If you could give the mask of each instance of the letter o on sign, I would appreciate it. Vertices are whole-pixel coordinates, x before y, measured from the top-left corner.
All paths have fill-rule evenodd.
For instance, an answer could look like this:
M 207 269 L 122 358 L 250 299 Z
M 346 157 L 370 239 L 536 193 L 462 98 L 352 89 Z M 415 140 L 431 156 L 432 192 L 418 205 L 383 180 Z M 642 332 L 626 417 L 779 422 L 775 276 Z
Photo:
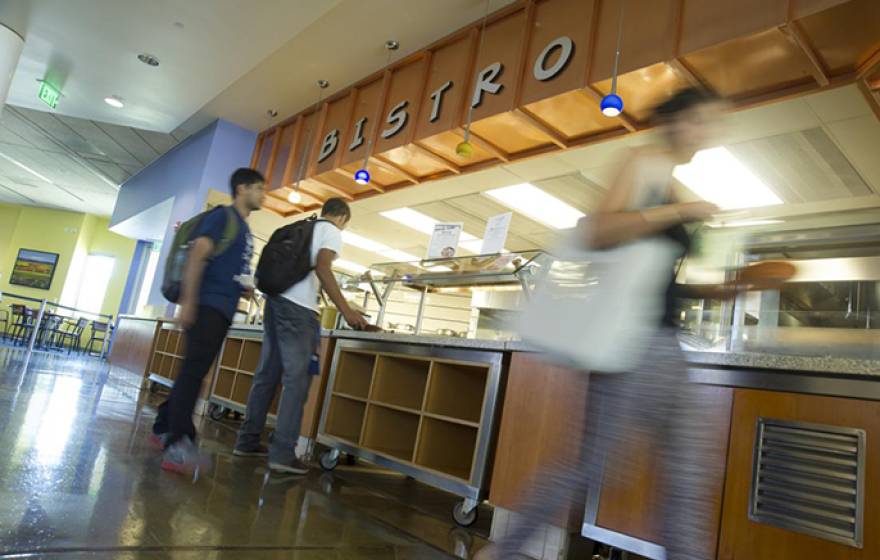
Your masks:
M 571 59 L 574 48 L 573 40 L 567 36 L 562 36 L 550 42 L 538 56 L 534 64 L 533 73 L 535 78 L 540 81 L 546 81 L 552 79 L 562 71 Z M 561 50 L 559 58 L 549 69 L 545 67 L 547 58 L 556 48 Z

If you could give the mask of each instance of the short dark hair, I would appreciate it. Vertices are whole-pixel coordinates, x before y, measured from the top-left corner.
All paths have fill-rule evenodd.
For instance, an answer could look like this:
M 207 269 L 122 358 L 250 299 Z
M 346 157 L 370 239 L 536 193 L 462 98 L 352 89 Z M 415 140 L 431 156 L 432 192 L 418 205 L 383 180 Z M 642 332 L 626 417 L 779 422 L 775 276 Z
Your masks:
M 347 202 L 340 198 L 329 198 L 324 204 L 321 212 L 321 216 L 325 216 L 342 217 L 347 219 L 351 219 L 351 209 Z
M 682 113 L 703 104 L 718 101 L 719 97 L 715 94 L 705 89 L 696 87 L 681 89 L 671 97 L 653 109 L 651 120 L 653 124 L 660 124 L 674 120 Z
M 230 182 L 230 188 L 233 199 L 237 194 L 237 187 L 251 185 L 257 183 L 265 183 L 265 179 L 262 173 L 252 168 L 239 168 L 231 175 Z

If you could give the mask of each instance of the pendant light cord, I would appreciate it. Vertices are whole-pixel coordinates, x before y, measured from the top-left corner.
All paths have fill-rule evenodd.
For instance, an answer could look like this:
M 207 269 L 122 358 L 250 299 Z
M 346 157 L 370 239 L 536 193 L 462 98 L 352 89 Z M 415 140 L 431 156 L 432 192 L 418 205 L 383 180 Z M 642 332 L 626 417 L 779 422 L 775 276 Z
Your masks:
M 485 38 L 485 33 L 490 7 L 490 0 L 486 0 L 485 7 L 485 12 L 481 27 L 480 39 L 477 52 L 475 59 L 478 63 L 482 51 Z M 474 108 L 473 104 L 468 99 L 469 107 L 468 114 L 466 122 L 464 138 L 464 142 L 468 142 L 470 135 L 470 129 Z
M 617 94 L 617 85 L 619 65 L 621 50 L 621 43 L 624 14 L 624 5 L 626 0 L 619 0 L 620 2 L 617 41 L 615 59 L 613 69 L 611 94 Z
M 388 53 L 386 60 L 386 70 L 390 65 L 392 60 L 393 52 L 399 48 L 399 43 L 396 41 L 387 41 L 385 45 Z M 366 170 L 371 156 L 371 152 L 373 141 L 373 135 L 371 134 L 367 140 L 365 156 L 362 168 Z

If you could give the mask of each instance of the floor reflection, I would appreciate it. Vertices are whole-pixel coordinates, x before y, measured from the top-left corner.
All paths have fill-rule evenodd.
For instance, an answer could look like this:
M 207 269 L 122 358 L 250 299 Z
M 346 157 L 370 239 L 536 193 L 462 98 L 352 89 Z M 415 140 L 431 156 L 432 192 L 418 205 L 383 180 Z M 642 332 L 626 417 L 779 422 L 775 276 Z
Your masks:
M 6 450 L 0 460 L 0 556 L 120 559 L 200 558 L 280 558 L 302 560 L 394 559 L 398 560 L 468 558 L 486 542 L 488 515 L 473 532 L 453 527 L 448 514 L 456 498 L 390 473 L 355 467 L 324 474 L 317 469 L 307 477 L 270 476 L 263 461 L 234 458 L 230 452 L 235 426 L 207 421 L 201 427 L 204 448 L 213 452 L 213 467 L 196 482 L 159 470 L 159 458 L 146 439 L 155 410 L 156 397 L 140 390 L 140 378 L 122 371 L 110 371 L 98 360 L 35 353 L 23 372 L 24 352 L 0 346 L 0 448 Z

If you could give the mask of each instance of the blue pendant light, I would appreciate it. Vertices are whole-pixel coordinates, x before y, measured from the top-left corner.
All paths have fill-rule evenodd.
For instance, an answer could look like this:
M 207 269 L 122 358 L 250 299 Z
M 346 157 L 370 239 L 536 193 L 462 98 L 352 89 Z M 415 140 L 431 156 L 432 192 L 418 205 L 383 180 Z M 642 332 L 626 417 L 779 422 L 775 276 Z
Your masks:
M 366 168 L 362 168 L 357 171 L 354 175 L 354 179 L 357 184 L 363 185 L 367 185 L 370 181 L 371 177 L 369 172 Z
M 368 166 L 372 145 L 372 134 L 370 134 L 366 148 L 366 154 L 362 168 L 358 169 L 354 175 L 354 181 L 360 185 L 368 185 L 371 179 L 371 176 L 368 170 Z M 396 40 L 387 40 L 384 45 L 388 53 L 386 64 L 386 68 L 390 65 L 393 53 L 400 48 L 400 43 Z
M 623 100 L 617 93 L 617 84 L 619 64 L 621 49 L 621 43 L 623 19 L 624 0 L 620 0 L 619 24 L 616 51 L 612 77 L 612 83 L 611 92 L 603 97 L 600 104 L 601 112 L 607 117 L 617 117 L 622 113 L 624 106 Z

